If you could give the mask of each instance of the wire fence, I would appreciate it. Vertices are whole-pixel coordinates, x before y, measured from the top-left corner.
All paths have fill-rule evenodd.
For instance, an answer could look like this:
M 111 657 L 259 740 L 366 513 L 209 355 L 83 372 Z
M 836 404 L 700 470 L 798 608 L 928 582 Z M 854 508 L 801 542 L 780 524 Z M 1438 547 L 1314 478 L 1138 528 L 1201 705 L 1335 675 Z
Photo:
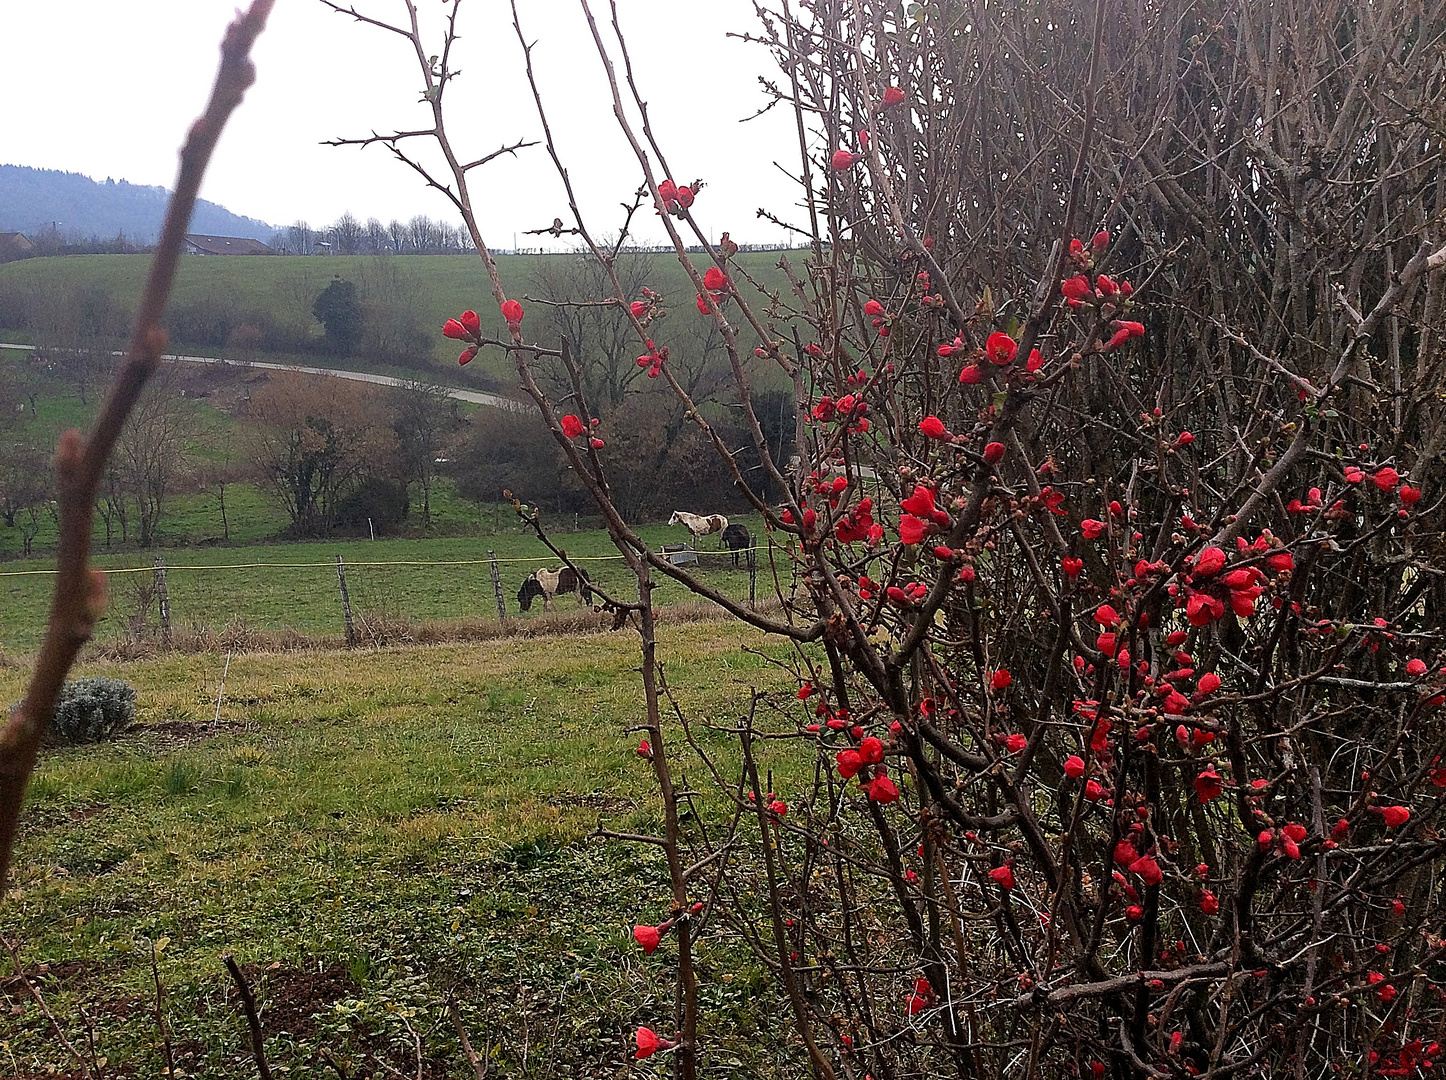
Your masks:
M 342 558 L 339 554 L 327 560 L 187 564 L 158 558 L 153 564 L 105 568 L 111 601 L 94 637 L 99 643 L 207 640 L 284 633 L 302 637 L 343 638 L 354 645 L 412 639 L 417 625 L 471 622 L 514 623 L 542 616 L 545 605 L 535 601 L 527 614 L 519 610 L 518 592 L 532 571 L 558 563 L 534 556 L 423 560 Z M 23 652 L 36 648 L 42 635 L 55 571 L 51 569 L 0 570 L 0 649 Z M 765 549 L 702 550 L 680 547 L 666 553 L 711 587 L 743 602 L 772 591 Z M 634 580 L 621 555 L 569 556 L 595 584 L 624 600 L 635 596 Z M 655 604 L 665 607 L 694 599 L 684 586 L 656 574 Z M 578 610 L 582 605 L 570 593 L 547 605 L 563 612 Z

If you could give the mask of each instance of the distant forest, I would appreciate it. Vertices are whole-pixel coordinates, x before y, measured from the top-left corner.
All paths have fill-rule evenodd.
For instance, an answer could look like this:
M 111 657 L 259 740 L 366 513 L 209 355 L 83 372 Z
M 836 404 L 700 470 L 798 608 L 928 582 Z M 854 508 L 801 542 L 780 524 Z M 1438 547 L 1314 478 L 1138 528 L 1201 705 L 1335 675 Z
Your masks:
M 50 238 L 67 246 L 96 241 L 122 244 L 131 249 L 152 244 L 159 232 L 169 194 L 163 187 L 131 184 L 123 180 L 98 182 L 80 174 L 0 163 L 0 232 L 24 232 L 33 242 Z M 250 238 L 268 242 L 276 231 L 274 225 L 235 214 L 207 200 L 198 200 L 191 223 L 192 232 Z

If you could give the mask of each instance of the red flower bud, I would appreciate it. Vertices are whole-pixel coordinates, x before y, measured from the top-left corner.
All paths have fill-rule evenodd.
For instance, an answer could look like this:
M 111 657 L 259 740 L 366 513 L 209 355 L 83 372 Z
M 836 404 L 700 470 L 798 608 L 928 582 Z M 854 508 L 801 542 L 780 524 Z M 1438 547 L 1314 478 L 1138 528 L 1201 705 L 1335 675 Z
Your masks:
M 660 928 L 656 926 L 648 926 L 640 925 L 634 927 L 632 932 L 635 940 L 642 948 L 646 955 L 651 955 L 658 945 L 661 938 Z
M 454 339 L 465 340 L 468 336 L 468 332 L 463 324 L 459 320 L 448 318 L 444 324 L 443 331 L 444 336 Z
M 560 423 L 564 435 L 569 438 L 574 438 L 583 434 L 587 429 L 581 420 L 574 414 L 568 414 L 563 416 Z
M 852 167 L 860 156 L 840 148 L 833 153 L 830 163 L 833 169 L 840 172 L 846 171 Z
M 1015 884 L 1015 878 L 1012 868 L 1006 864 L 989 870 L 989 876 L 1005 891 L 1011 890 Z
M 460 321 L 469 334 L 476 335 L 480 332 L 480 320 L 478 315 L 475 311 L 469 310 L 463 312 L 460 318 Z
M 524 315 L 523 307 L 517 300 L 507 300 L 501 306 L 501 312 L 510 329 L 515 329 L 519 327 Z
M 903 90 L 894 86 L 889 86 L 884 91 L 882 101 L 882 108 L 889 108 L 902 103 L 905 99 L 905 95 Z
M 984 461 L 989 465 L 997 464 L 1003 457 L 1005 453 L 1005 445 L 999 442 L 991 442 L 985 446 L 983 454 Z

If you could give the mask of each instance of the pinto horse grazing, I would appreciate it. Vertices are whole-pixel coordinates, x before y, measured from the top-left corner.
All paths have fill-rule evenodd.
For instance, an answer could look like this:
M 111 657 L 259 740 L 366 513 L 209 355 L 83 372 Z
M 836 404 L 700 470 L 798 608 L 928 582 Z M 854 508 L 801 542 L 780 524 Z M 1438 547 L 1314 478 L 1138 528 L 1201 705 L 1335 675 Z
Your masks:
M 732 563 L 735 568 L 739 565 L 740 552 L 747 550 L 751 544 L 751 536 L 746 527 L 740 523 L 734 523 L 724 529 L 721 537 L 723 545 L 732 552 Z
M 668 523 L 670 527 L 682 523 L 691 534 L 695 543 L 703 537 L 715 533 L 723 533 L 730 527 L 727 517 L 718 514 L 710 515 L 697 515 L 678 510 L 674 512 Z
M 538 569 L 524 581 L 516 597 L 521 611 L 528 612 L 535 597 L 542 597 L 544 610 L 552 609 L 555 597 L 561 593 L 571 593 L 577 597 L 580 605 L 590 605 L 594 594 L 589 586 L 587 573 L 584 569 L 565 566 L 556 570 Z

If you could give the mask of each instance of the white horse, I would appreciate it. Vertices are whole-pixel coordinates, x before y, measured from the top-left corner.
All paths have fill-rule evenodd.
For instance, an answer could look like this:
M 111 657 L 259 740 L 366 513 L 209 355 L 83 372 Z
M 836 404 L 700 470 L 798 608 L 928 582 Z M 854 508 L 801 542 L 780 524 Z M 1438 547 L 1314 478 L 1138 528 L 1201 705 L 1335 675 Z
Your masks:
M 672 515 L 668 523 L 670 527 L 682 523 L 692 535 L 695 543 L 703 537 L 715 533 L 721 533 L 729 527 L 728 518 L 720 514 L 706 515 L 696 515 L 678 509 Z

